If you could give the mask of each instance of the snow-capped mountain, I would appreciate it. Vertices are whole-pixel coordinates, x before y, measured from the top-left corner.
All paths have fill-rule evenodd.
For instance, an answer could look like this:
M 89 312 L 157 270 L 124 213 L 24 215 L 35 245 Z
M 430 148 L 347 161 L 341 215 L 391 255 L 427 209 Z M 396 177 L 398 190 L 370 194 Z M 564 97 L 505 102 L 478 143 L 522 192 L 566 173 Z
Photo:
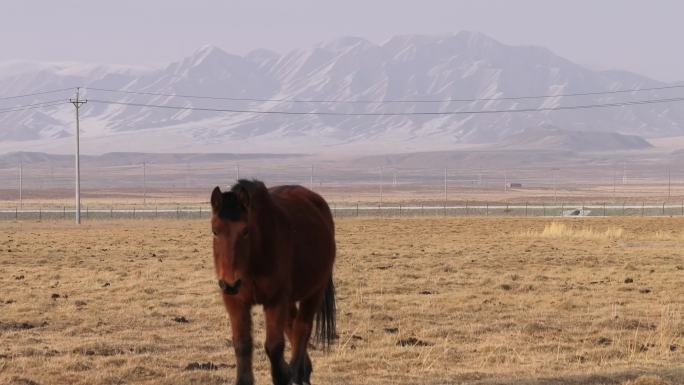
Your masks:
M 81 111 L 81 129 L 86 151 L 277 151 L 320 152 L 354 148 L 361 152 L 449 149 L 455 146 L 507 143 L 525 134 L 525 143 L 549 143 L 528 138 L 539 127 L 551 127 L 588 136 L 595 132 L 642 136 L 646 138 L 684 135 L 684 101 L 623 107 L 556 111 L 470 114 L 464 112 L 488 110 L 532 109 L 679 97 L 684 96 L 684 87 L 653 91 L 529 99 L 510 99 L 530 95 L 551 95 L 670 86 L 664 83 L 625 71 L 593 71 L 558 56 L 544 48 L 528 46 L 506 46 L 480 33 L 465 32 L 443 36 L 398 36 L 378 45 L 360 38 L 347 37 L 282 54 L 260 49 L 243 56 L 233 55 L 213 46 L 203 47 L 190 56 L 161 68 L 139 68 L 71 63 L 0 63 L 0 150 L 43 150 L 68 149 L 74 125 L 74 107 L 65 102 L 73 90 L 8 99 L 1 97 L 79 86 L 89 101 Z M 263 114 L 153 108 L 129 104 L 146 104 L 226 110 L 357 113 L 460 112 L 454 115 L 356 116 Z M 59 105 L 9 112 L 12 107 L 55 100 L 65 101 Z M 168 96 L 101 91 L 105 89 L 177 95 Z M 189 98 L 182 95 L 200 95 L 206 98 Z M 394 101 L 390 103 L 368 103 L 377 100 Z M 464 99 L 491 99 L 475 101 L 456 101 Z M 215 99 L 228 97 L 243 100 Z

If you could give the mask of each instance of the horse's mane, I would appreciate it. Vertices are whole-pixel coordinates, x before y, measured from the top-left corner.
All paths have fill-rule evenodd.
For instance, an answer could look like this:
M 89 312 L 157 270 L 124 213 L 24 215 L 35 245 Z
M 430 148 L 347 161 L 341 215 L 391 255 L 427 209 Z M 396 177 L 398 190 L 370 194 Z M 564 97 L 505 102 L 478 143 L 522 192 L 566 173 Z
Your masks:
M 225 220 L 238 221 L 246 211 L 245 209 L 239 201 L 237 195 L 231 191 L 229 192 L 222 192 L 222 198 L 220 208 L 218 214 L 219 217 Z
M 251 180 L 241 179 L 231 187 L 231 192 L 238 196 L 242 203 L 253 209 L 258 209 L 262 207 L 270 200 L 270 196 L 268 190 L 263 182 L 255 179 Z M 248 202 L 244 202 L 246 198 Z

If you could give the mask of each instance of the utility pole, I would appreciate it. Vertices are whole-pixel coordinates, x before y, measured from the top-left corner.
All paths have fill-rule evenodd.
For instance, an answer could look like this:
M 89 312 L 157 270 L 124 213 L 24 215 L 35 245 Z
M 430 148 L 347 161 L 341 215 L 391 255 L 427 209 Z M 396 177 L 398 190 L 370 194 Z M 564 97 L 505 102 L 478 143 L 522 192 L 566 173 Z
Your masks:
M 446 207 L 448 199 L 448 169 L 446 168 L 444 168 L 444 206 Z
M 75 199 L 76 203 L 75 216 L 76 225 L 81 223 L 80 214 L 81 209 L 80 190 L 80 132 L 79 111 L 81 106 L 87 102 L 87 100 L 80 99 L 80 87 L 76 87 L 76 97 L 68 100 L 74 105 L 76 113 L 75 152 L 75 177 L 76 181 L 75 186 Z
M 613 201 L 615 201 L 615 179 L 617 179 L 617 172 L 613 166 Z
M 556 168 L 553 168 L 553 181 L 554 199 L 554 204 L 556 203 L 557 199 L 557 171 L 560 169 Z
M 380 190 L 380 205 L 382 205 L 383 201 L 383 167 L 380 167 Z
M 23 160 L 21 159 L 21 155 L 20 153 L 19 166 L 19 206 L 21 210 L 23 207 Z
M 185 181 L 185 185 L 186 189 L 188 189 L 190 188 L 189 179 L 191 170 L 190 169 L 190 163 L 188 162 L 186 162 L 186 168 Z
M 143 164 L 143 207 L 146 207 L 146 191 L 147 193 L 146 184 L 146 161 L 144 161 Z
M 507 192 L 508 190 L 507 172 L 507 170 L 506 169 L 504 172 L 504 192 Z

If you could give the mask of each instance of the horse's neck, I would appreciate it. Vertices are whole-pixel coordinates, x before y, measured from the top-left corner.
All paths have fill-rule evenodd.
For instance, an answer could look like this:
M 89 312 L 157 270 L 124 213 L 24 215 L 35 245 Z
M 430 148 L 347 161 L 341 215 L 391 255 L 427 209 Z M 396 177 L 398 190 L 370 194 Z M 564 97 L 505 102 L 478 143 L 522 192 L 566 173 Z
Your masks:
M 255 222 L 256 230 L 251 234 L 257 234 L 252 240 L 250 250 L 251 272 L 258 275 L 270 273 L 276 266 L 277 251 L 275 246 L 279 243 L 278 239 L 284 235 L 280 233 L 282 229 L 278 224 L 282 215 L 276 208 L 275 210 L 261 211 L 257 216 Z

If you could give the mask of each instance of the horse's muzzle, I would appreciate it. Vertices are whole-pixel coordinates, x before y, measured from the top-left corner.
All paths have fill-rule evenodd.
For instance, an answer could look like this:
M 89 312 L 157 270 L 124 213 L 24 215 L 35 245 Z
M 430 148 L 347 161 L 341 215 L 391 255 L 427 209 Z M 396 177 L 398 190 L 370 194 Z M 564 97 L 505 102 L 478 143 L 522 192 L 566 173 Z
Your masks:
M 225 280 L 221 279 L 219 279 L 218 284 L 220 288 L 223 292 L 224 293 L 228 295 L 236 295 L 239 291 L 242 283 L 241 279 L 239 279 L 232 285 L 228 284 Z

